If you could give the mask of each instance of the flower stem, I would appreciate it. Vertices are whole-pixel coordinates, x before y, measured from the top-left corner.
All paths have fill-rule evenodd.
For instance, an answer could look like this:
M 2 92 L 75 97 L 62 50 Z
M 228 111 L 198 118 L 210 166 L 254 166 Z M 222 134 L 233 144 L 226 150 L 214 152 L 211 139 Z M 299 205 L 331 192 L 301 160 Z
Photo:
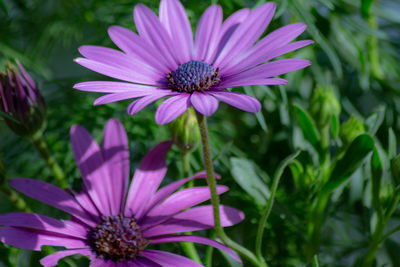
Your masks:
M 67 186 L 64 173 L 57 162 L 51 154 L 45 141 L 41 132 L 39 132 L 39 133 L 31 137 L 30 139 L 42 158 L 43 158 L 47 166 L 51 171 L 53 173 L 54 177 L 57 181 L 58 185 L 64 188 Z
M 215 230 L 217 234 L 223 242 L 249 261 L 255 266 L 260 267 L 264 267 L 268 266 L 263 262 L 260 262 L 254 254 L 250 251 L 235 242 L 228 237 L 225 233 L 221 225 L 220 216 L 219 203 L 219 199 L 216 187 L 216 180 L 215 180 L 210 147 L 208 135 L 208 130 L 206 118 L 201 114 L 196 111 L 196 116 L 198 121 L 200 132 L 202 144 L 203 156 L 204 163 L 207 175 L 207 180 L 211 195 L 211 200 L 213 208 Z
M 194 261 L 195 261 L 201 264 L 202 263 L 195 246 L 192 242 L 181 242 L 180 244 L 182 248 L 186 255 Z M 189 177 L 190 175 L 190 152 L 182 152 L 182 165 L 183 177 Z M 193 183 L 189 184 L 189 183 L 194 181 L 189 181 L 187 188 L 193 187 Z M 189 232 L 185 233 L 188 234 L 192 234 Z

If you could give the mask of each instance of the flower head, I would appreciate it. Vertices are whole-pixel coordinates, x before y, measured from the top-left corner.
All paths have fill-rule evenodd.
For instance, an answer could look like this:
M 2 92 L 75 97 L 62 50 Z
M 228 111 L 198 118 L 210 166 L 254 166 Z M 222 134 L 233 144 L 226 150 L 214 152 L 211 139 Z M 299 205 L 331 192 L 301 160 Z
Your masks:
M 308 40 L 289 43 L 305 30 L 306 26 L 301 23 L 290 24 L 271 33 L 256 43 L 270 22 L 275 10 L 275 4 L 270 2 L 262 5 L 254 10 L 244 9 L 238 11 L 223 22 L 221 6 L 211 5 L 204 13 L 199 22 L 194 40 L 190 24 L 183 7 L 178 0 L 161 0 L 159 18 L 148 8 L 140 3 L 134 10 L 134 20 L 139 34 L 118 26 L 111 26 L 108 31 L 112 40 L 122 51 L 96 46 L 83 46 L 78 50 L 86 58 L 76 58 L 76 62 L 89 69 L 126 82 L 104 81 L 93 81 L 76 84 L 74 88 L 85 91 L 107 93 L 96 100 L 94 104 L 104 104 L 127 99 L 138 98 L 128 106 L 127 111 L 131 116 L 158 99 L 169 97 L 157 109 L 155 118 L 158 124 L 169 123 L 191 106 L 198 112 L 208 117 L 218 109 L 219 100 L 247 112 L 258 112 L 261 106 L 258 100 L 247 95 L 226 90 L 226 88 L 253 85 L 270 85 L 287 84 L 286 80 L 272 77 L 300 69 L 310 65 L 310 61 L 299 59 L 282 59 L 268 62 L 274 58 L 312 43 Z
M 4 114 L 1 114 L 8 126 L 17 134 L 23 136 L 30 136 L 37 132 L 42 126 L 45 119 L 46 107 L 43 97 L 37 88 L 33 80 L 27 72 L 19 62 L 17 62 L 18 68 L 10 63 L 6 64 L 6 72 L 0 74 L 0 111 Z
M 23 178 L 12 179 L 10 183 L 17 190 L 31 197 L 70 214 L 72 220 L 58 220 L 43 215 L 19 212 L 0 215 L 0 240 L 7 244 L 28 250 L 40 250 L 43 245 L 59 246 L 66 248 L 42 259 L 41 263 L 45 266 L 55 266 L 60 258 L 75 254 L 90 256 L 92 266 L 162 266 L 166 267 L 185 266 L 203 266 L 187 258 L 167 252 L 147 248 L 153 244 L 188 241 L 214 246 L 227 252 L 239 260 L 230 249 L 220 243 L 204 237 L 192 235 L 179 235 L 175 233 L 201 230 L 214 227 L 212 205 L 194 206 L 210 199 L 210 194 L 207 186 L 175 191 L 189 180 L 205 177 L 205 173 L 199 173 L 191 177 L 180 180 L 158 189 L 167 170 L 165 156 L 171 145 L 169 141 L 161 143 L 151 150 L 141 162 L 128 189 L 129 173 L 129 157 L 127 137 L 122 125 L 119 121 L 113 119 L 108 122 L 105 128 L 103 141 L 100 148 L 84 128 L 75 125 L 71 131 L 71 142 L 76 161 L 83 178 L 83 189 L 81 193 L 68 192 L 42 181 Z M 227 226 L 240 222 L 243 218 L 243 213 L 233 208 L 221 205 L 222 225 Z M 218 194 L 228 191 L 226 187 L 218 186 Z

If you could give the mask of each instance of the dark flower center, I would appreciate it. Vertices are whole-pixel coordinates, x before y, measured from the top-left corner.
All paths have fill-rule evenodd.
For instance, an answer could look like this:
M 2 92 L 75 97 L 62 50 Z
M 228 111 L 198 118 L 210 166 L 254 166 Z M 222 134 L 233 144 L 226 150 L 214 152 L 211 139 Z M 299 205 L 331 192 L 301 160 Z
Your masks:
M 212 86 L 220 82 L 220 77 L 218 74 L 218 68 L 214 69 L 211 65 L 201 61 L 190 61 L 180 65 L 175 71 L 171 72 L 167 75 L 168 82 L 168 86 L 173 90 L 180 92 L 188 92 L 208 90 Z
M 134 218 L 127 218 L 121 215 L 115 216 L 103 216 L 101 222 L 93 228 L 88 237 L 91 247 L 95 252 L 99 258 L 115 261 L 122 261 L 136 258 L 140 251 L 146 246 L 147 242 L 146 240 L 142 238 L 142 233 Z

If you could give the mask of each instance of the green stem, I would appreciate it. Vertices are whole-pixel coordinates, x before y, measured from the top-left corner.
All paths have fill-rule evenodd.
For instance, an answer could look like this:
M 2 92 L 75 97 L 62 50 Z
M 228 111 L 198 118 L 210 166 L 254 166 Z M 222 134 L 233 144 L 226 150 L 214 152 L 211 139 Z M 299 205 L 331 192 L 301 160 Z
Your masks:
M 181 242 L 180 245 L 186 255 L 193 260 L 201 264 L 202 263 L 195 246 L 192 242 Z M 182 165 L 183 177 L 189 177 L 190 175 L 190 152 L 183 152 L 182 155 Z M 188 183 L 188 188 L 189 188 L 193 187 L 193 183 L 191 184 Z M 188 234 L 192 234 L 189 232 L 185 233 Z M 191 181 L 189 182 L 194 182 L 192 181 Z
M 275 175 L 273 181 L 272 186 L 272 190 L 265 209 L 259 222 L 259 224 L 256 239 L 256 249 L 255 247 L 256 255 L 259 260 L 264 260 L 262 256 L 262 250 L 261 252 L 262 246 L 262 239 L 265 226 L 267 220 L 272 209 L 279 182 L 281 175 L 277 174 L 279 175 Z
M 44 140 L 43 136 L 40 132 L 39 134 L 32 136 L 30 139 L 33 144 L 41 156 L 44 160 L 49 169 L 51 170 L 58 184 L 64 189 L 67 185 L 64 173 L 54 158 L 51 154 Z
M 245 248 L 235 242 L 228 237 L 225 233 L 221 225 L 219 205 L 219 199 L 216 187 L 216 181 L 214 175 L 212 160 L 208 135 L 208 130 L 206 118 L 201 114 L 196 111 L 196 114 L 199 126 L 202 144 L 203 154 L 203 158 L 206 171 L 207 175 L 207 180 L 211 195 L 211 200 L 213 208 L 215 230 L 217 234 L 223 242 L 249 261 L 255 266 L 260 267 L 264 267 L 268 266 L 263 262 L 260 262 L 254 254 Z
M 18 194 L 11 190 L 7 188 L 3 185 L 4 186 L 0 188 L 0 192 L 5 196 L 21 211 L 27 212 L 31 212 L 30 208 L 26 205 L 26 203 L 23 199 L 18 196 Z
M 214 247 L 210 246 L 208 246 L 206 250 L 205 257 L 205 259 L 206 267 L 212 267 L 212 262 Z M 215 234 L 214 230 L 211 234 L 210 238 L 213 239 L 215 238 Z

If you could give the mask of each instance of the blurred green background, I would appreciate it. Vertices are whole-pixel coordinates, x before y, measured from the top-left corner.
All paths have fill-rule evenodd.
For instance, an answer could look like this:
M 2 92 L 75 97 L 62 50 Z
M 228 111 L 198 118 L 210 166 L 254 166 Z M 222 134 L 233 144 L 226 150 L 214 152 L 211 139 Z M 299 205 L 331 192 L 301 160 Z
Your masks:
M 334 155 L 346 146 L 346 140 L 354 132 L 372 134 L 383 155 L 384 174 L 389 172 L 389 162 L 398 152 L 396 141 L 400 128 L 400 3 L 396 0 L 277 0 L 277 13 L 264 35 L 288 23 L 305 22 L 309 28 L 297 39 L 313 39 L 315 44 L 292 53 L 287 57 L 304 58 L 312 61 L 312 67 L 286 75 L 288 86 L 256 86 L 236 89 L 256 96 L 263 104 L 262 112 L 255 115 L 246 113 L 222 104 L 217 113 L 209 119 L 215 168 L 222 176 L 221 182 L 232 189 L 222 197 L 222 203 L 231 205 L 244 211 L 246 215 L 245 222 L 226 230 L 232 238 L 252 249 L 260 212 L 268 197 L 271 177 L 283 159 L 298 149 L 303 149 L 299 161 L 303 169 L 300 182 L 295 180 L 289 169 L 284 172 L 274 207 L 266 227 L 263 252 L 270 266 L 305 266 L 307 261 L 303 251 L 308 211 L 313 199 L 318 193 L 312 184 L 319 171 L 316 152 L 305 138 L 297 122 L 294 104 L 310 112 L 318 128 L 323 128 L 323 115 L 338 118 L 337 129 L 352 115 L 362 126 L 358 132 L 354 129 L 355 122 L 347 123 L 339 135 L 331 133 L 329 154 Z M 135 116 L 128 116 L 125 111 L 128 101 L 95 107 L 91 104 L 98 95 L 73 90 L 72 85 L 80 81 L 105 79 L 71 61 L 78 56 L 78 47 L 82 45 L 99 45 L 116 48 L 107 35 L 107 28 L 114 24 L 135 30 L 132 15 L 136 1 L 118 0 L 0 0 L 0 67 L 9 59 L 18 59 L 35 79 L 48 104 L 48 122 L 45 137 L 51 150 L 67 174 L 69 185 L 78 189 L 81 181 L 73 158 L 69 141 L 69 129 L 74 124 L 81 124 L 100 141 L 103 127 L 108 119 L 114 117 L 122 121 L 128 133 L 131 152 L 131 173 L 145 153 L 158 142 L 169 138 L 168 126 L 157 126 L 154 121 L 155 104 L 145 109 Z M 318 256 L 320 266 L 354 266 L 366 250 L 374 222 L 370 184 L 371 177 L 368 164 L 362 164 L 347 183 L 335 192 L 322 232 L 320 252 Z M 5 165 L 4 180 L 14 177 L 28 177 L 52 181 L 51 174 L 28 140 L 15 136 L 0 118 L 0 158 Z M 265 1 L 228 0 L 212 1 L 182 0 L 194 30 L 203 11 L 212 3 L 222 5 L 225 18 L 241 8 L 258 6 Z M 38 266 L 38 260 L 46 253 L 23 251 L 0 244 L 0 266 Z M 400 234 L 394 233 L 384 244 L 377 254 L 376 266 L 400 266 Z M 169 169 L 165 183 L 181 178 L 179 151 L 175 148 L 169 154 Z M 35 212 L 57 216 L 65 216 L 42 204 L 25 198 L 28 204 Z M 5 195 L 0 195 L 0 213 L 18 210 Z M 79 256 L 60 261 L 60 266 L 85 266 L 88 262 Z M 191 164 L 193 172 L 201 170 L 201 156 L 199 148 L 193 153 Z M 230 265 L 219 252 L 215 252 L 214 266 Z M 388 224 L 389 229 L 400 225 L 400 214 L 397 210 Z M 381 194 L 392 195 L 394 185 L 387 181 Z M 140 1 L 157 12 L 159 1 Z M 181 254 L 178 244 L 167 248 Z M 204 254 L 206 248 L 198 246 L 200 253 Z

